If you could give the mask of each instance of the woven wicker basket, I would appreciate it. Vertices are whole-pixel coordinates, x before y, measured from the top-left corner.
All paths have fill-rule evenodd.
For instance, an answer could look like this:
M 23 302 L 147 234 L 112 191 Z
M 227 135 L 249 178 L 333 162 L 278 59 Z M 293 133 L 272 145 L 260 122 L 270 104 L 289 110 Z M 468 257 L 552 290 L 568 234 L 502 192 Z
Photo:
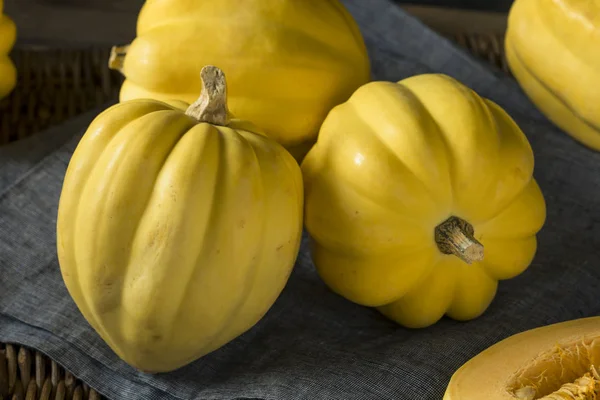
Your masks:
M 46 400 L 81 400 L 85 399 L 98 400 L 102 397 L 93 389 L 75 378 L 70 372 L 66 371 L 54 361 L 50 360 L 39 352 L 9 344 L 0 345 L 0 399 L 23 400 L 41 399 Z
M 92 48 L 80 50 L 51 50 L 17 49 L 11 54 L 18 70 L 18 85 L 10 96 L 0 101 L 0 145 L 8 143 L 41 131 L 116 98 L 123 79 L 119 73 L 108 69 L 107 64 L 109 53 L 109 48 Z M 453 39 L 474 54 L 499 67 L 508 73 L 502 45 L 503 39 L 502 35 L 482 34 L 455 34 Z
M 117 97 L 123 79 L 119 74 L 106 68 L 110 50 L 101 47 L 84 50 L 16 50 L 13 56 L 19 72 L 18 86 L 9 97 L 0 102 L 0 145 L 23 138 L 57 124 Z M 56 363 L 39 352 L 16 345 L 0 343 L 0 399 L 55 400 L 86 400 L 103 399 L 99 394 Z M 456 34 L 451 37 L 470 52 L 509 73 L 503 50 L 503 36 L 486 34 Z
M 11 55 L 17 67 L 18 75 L 17 87 L 8 97 L 0 101 L 0 145 L 17 140 L 43 130 L 100 105 L 117 96 L 122 80 L 119 73 L 108 69 L 107 64 L 110 49 L 100 48 L 71 50 L 43 49 L 15 49 Z

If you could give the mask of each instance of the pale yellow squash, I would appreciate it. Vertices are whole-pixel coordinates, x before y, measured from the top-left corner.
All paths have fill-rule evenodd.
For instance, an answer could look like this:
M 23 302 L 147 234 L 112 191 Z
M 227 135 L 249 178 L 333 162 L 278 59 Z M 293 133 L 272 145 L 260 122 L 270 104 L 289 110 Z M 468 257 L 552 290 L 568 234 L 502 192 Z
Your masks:
M 204 86 L 200 99 L 185 111 L 181 102 L 166 103 L 149 99 L 132 100 L 113 106 L 98 116 L 86 131 L 69 164 L 60 198 L 57 223 L 57 247 L 62 276 L 70 294 L 86 319 L 118 356 L 136 368 L 151 372 L 163 372 L 178 368 L 220 347 L 255 325 L 272 305 L 285 285 L 297 256 L 301 238 L 303 193 L 300 168 L 288 152 L 250 123 L 229 116 L 223 99 L 225 95 L 224 79 L 221 70 L 210 67 L 203 69 Z
M 527 95 L 546 117 L 578 141 L 595 150 L 600 150 L 600 46 L 600 0 L 516 0 L 510 9 L 505 45 L 508 64 L 515 77 Z
M 302 164 L 305 186 L 305 225 L 313 240 L 312 254 L 319 274 L 332 290 L 358 304 L 376 307 L 386 316 L 408 327 L 426 327 L 436 322 L 445 314 L 457 320 L 470 320 L 482 314 L 495 296 L 498 281 L 516 276 L 528 267 L 536 251 L 536 234 L 544 223 L 546 211 L 544 198 L 533 176 L 534 158 L 528 140 L 512 119 L 496 104 L 479 96 L 456 80 L 444 75 L 428 74 L 408 78 L 399 82 L 372 82 L 358 89 L 347 102 L 333 109 L 322 126 L 318 140 Z
M 138 19 L 136 39 L 128 46 L 114 47 L 110 66 L 121 71 L 126 78 L 121 90 L 120 100 L 147 97 L 161 100 L 178 99 L 190 102 L 197 97 L 199 86 L 194 80 L 200 67 L 207 64 L 219 65 L 228 77 L 230 91 L 229 105 L 234 115 L 251 121 L 284 146 L 300 161 L 313 143 L 323 119 L 332 107 L 346 100 L 354 90 L 370 80 L 370 64 L 362 36 L 353 18 L 338 0 L 229 0 L 209 1 L 187 0 L 149 0 L 144 4 Z
M 16 41 L 16 26 L 12 20 L 8 16 L 4 15 L 4 0 L 0 0 L 0 100 L 12 92 L 16 84 L 17 72 L 15 67 L 9 56 L 9 55 Z
M 563 322 L 526 331 L 510 337 L 488 348 L 467 362 L 453 374 L 443 399 L 448 400 L 594 400 L 600 398 L 600 317 L 592 317 Z

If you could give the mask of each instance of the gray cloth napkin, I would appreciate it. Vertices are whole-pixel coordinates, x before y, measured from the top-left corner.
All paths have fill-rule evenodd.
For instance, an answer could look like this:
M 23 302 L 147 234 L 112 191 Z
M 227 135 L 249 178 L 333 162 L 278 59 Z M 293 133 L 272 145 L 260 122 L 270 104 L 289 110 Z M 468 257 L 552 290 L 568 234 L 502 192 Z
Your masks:
M 175 372 L 153 376 L 137 372 L 118 359 L 83 319 L 64 287 L 56 260 L 55 241 L 56 209 L 66 166 L 85 126 L 97 114 L 98 110 L 71 121 L 59 129 L 0 149 L 0 340 L 31 346 L 46 353 L 110 399 L 334 399 L 441 399 L 452 372 L 475 354 L 511 334 L 550 323 L 600 314 L 600 154 L 588 150 L 551 125 L 532 105 L 510 78 L 477 61 L 403 12 L 390 0 L 345 0 L 345 4 L 358 21 L 370 51 L 375 79 L 398 80 L 417 73 L 440 72 L 453 76 L 504 107 L 521 126 L 534 147 L 536 159 L 535 175 L 547 199 L 548 221 L 539 236 L 539 250 L 531 267 L 523 275 L 500 284 L 498 295 L 484 317 L 464 324 L 446 319 L 426 330 L 407 330 L 388 321 L 376 311 L 353 304 L 331 293 L 316 276 L 305 238 L 291 279 L 275 305 L 257 326 L 219 350 Z

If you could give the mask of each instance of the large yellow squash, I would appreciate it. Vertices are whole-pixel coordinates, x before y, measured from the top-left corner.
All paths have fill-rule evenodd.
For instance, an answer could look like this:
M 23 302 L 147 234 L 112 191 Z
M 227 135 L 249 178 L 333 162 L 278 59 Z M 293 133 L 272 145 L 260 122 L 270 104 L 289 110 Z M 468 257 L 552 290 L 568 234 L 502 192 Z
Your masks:
M 234 115 L 251 121 L 284 146 L 300 161 L 313 143 L 323 119 L 332 107 L 346 100 L 354 90 L 370 80 L 370 64 L 362 36 L 352 17 L 338 0 L 226 0 L 210 1 L 188 0 L 147 0 L 138 18 L 136 39 L 128 46 L 114 48 L 110 66 L 120 70 L 126 78 L 121 90 L 121 100 L 145 97 L 160 99 L 178 99 L 190 102 L 196 98 L 199 88 L 196 78 L 197 72 L 203 65 L 217 64 L 227 74 L 230 90 L 229 105 Z
M 600 317 L 592 317 L 559 323 L 523 332 L 510 337 L 492 346 L 470 360 L 453 374 L 443 400 L 594 400 L 600 399 Z
M 58 258 L 66 287 L 87 321 L 123 360 L 144 371 L 163 372 L 178 368 L 218 348 L 252 327 L 272 305 L 286 283 L 298 253 L 302 229 L 302 180 L 299 166 L 287 151 L 248 122 L 229 117 L 223 99 L 225 94 L 224 79 L 220 70 L 208 66 L 202 73 L 205 84 L 200 99 L 186 110 L 179 101 L 171 105 L 154 100 L 134 100 L 113 106 L 98 116 L 86 131 L 69 164 L 60 199 L 57 223 Z
M 600 0 L 516 0 L 510 11 L 505 45 L 508 63 L 511 70 L 525 92 L 536 106 L 555 124 L 580 142 L 596 150 L 600 149 Z
M 5 97 L 15 88 L 17 74 L 16 69 L 9 57 L 9 54 L 15 44 L 16 36 L 16 27 L 13 21 L 7 16 L 3 14 L 4 4 L 4 0 L 0 0 L 0 99 Z
M 543 196 L 533 176 L 534 158 L 529 143 L 520 129 L 501 108 L 450 77 L 433 73 L 408 78 L 398 83 L 372 82 L 358 89 L 347 102 L 333 109 L 324 122 L 318 140 L 302 164 L 305 186 L 305 224 L 313 240 L 312 254 L 319 274 L 334 291 L 358 304 L 376 307 L 386 316 L 408 327 L 425 327 L 436 322 L 445 314 L 458 320 L 472 319 L 483 313 L 495 296 L 498 280 L 511 278 L 520 273 L 530 264 L 536 250 L 536 234 L 544 223 L 546 211 Z

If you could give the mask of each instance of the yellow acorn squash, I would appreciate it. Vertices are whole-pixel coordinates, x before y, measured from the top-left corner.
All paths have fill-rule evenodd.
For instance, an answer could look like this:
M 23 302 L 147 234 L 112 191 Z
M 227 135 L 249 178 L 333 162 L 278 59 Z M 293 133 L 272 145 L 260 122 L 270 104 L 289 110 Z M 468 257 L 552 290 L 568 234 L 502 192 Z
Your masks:
M 151 372 L 163 372 L 178 368 L 218 348 L 252 327 L 272 305 L 286 283 L 296 258 L 301 239 L 303 194 L 301 172 L 297 163 L 287 151 L 248 122 L 234 118 L 226 111 L 224 75 L 216 67 L 202 69 L 203 85 L 201 98 L 185 111 L 181 102 L 166 103 L 151 99 L 140 99 L 119 103 L 100 114 L 88 128 L 69 163 L 60 198 L 57 222 L 57 248 L 62 276 L 70 294 L 86 319 L 119 357 L 138 369 Z
M 454 373 L 445 393 L 444 400 L 594 400 L 600 398 L 600 317 L 590 317 L 555 324 L 526 331 L 512 336 L 488 348 L 470 360 Z
M 251 121 L 284 146 L 300 161 L 313 143 L 323 119 L 332 107 L 346 100 L 354 90 L 370 80 L 370 64 L 362 36 L 352 17 L 338 0 L 299 1 L 295 0 L 230 0 L 208 1 L 186 0 L 148 0 L 144 5 L 138 18 L 137 37 L 130 45 L 114 48 L 109 65 L 121 71 L 126 78 L 121 90 L 121 100 L 145 97 L 162 100 L 175 99 L 191 102 L 196 98 L 199 88 L 195 81 L 198 69 L 207 64 L 219 65 L 228 77 L 229 87 L 229 105 L 234 115 Z
M 0 0 L 0 99 L 6 97 L 14 88 L 16 84 L 17 71 L 14 65 L 10 59 L 9 54 L 13 47 L 16 39 L 16 27 L 13 21 L 7 16 L 3 14 L 4 0 Z
M 305 225 L 312 238 L 312 255 L 319 274 L 332 290 L 358 304 L 375 307 L 386 316 L 407 327 L 425 327 L 436 322 L 445 314 L 459 320 L 472 319 L 482 314 L 495 296 L 498 280 L 514 277 L 528 267 L 536 250 L 536 234 L 544 223 L 546 212 L 544 198 L 533 176 L 534 156 L 526 137 L 512 119 L 498 106 L 446 75 L 426 74 L 408 78 L 399 82 L 371 82 L 358 89 L 347 102 L 334 108 L 323 123 L 317 142 L 302 163 L 305 187 Z
M 600 114 L 598 104 L 600 104 L 600 73 L 600 2 L 593 0 L 516 0 L 510 9 L 505 45 L 507 58 L 509 67 L 524 91 L 546 117 L 571 136 L 585 145 L 596 150 L 600 150 Z

